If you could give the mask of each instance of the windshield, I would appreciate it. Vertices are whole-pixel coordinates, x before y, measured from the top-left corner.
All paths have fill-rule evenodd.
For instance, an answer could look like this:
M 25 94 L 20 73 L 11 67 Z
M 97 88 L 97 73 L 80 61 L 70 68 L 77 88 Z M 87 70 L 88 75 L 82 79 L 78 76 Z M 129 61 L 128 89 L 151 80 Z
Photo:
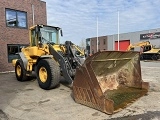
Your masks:
M 42 43 L 49 43 L 47 42 L 51 43 L 55 43 L 58 44 L 59 43 L 58 38 L 59 38 L 58 34 L 58 30 L 56 28 L 44 26 L 43 28 L 40 28 L 41 33 L 42 37 Z

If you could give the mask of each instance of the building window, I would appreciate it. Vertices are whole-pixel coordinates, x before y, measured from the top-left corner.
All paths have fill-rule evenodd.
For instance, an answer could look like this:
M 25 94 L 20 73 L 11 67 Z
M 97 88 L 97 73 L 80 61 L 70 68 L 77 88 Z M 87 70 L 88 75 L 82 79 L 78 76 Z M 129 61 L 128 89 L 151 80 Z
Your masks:
M 106 40 L 104 38 L 103 42 L 104 46 L 106 44 Z
M 18 53 L 17 55 L 16 53 L 20 52 L 22 48 L 27 46 L 29 45 L 24 44 L 26 45 L 14 44 L 9 44 L 7 45 L 8 53 L 8 62 L 11 63 L 13 59 L 18 59 L 19 57 Z
M 98 45 L 100 45 L 100 40 L 98 40 Z
M 6 9 L 6 25 L 10 27 L 16 27 L 23 28 L 27 28 L 27 13 L 25 12 L 14 10 L 10 9 Z

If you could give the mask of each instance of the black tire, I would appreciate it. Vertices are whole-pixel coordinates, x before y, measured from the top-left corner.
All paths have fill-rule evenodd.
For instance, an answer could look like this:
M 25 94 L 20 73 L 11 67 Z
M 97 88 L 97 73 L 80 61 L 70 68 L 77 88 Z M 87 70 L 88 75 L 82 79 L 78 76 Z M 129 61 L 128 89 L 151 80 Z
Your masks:
M 36 73 L 39 86 L 43 89 L 47 90 L 57 87 L 60 81 L 60 70 L 59 66 L 55 60 L 53 59 L 43 59 L 39 61 L 37 66 Z
M 152 57 L 152 60 L 158 60 L 158 57 L 155 53 Z
M 140 54 L 140 60 L 143 60 L 144 59 L 142 54 L 141 56 Z
M 28 80 L 28 76 L 26 76 L 26 71 L 24 67 L 23 62 L 22 60 L 17 60 L 16 62 L 15 69 L 15 73 L 17 80 L 22 82 Z

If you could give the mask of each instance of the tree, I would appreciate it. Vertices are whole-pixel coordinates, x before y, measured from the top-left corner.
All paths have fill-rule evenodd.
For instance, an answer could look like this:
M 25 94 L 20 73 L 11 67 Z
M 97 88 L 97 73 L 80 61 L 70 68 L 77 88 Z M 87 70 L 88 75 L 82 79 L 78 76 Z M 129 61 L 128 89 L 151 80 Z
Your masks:
M 85 39 L 82 39 L 80 42 L 79 47 L 82 49 L 86 49 L 86 44 Z

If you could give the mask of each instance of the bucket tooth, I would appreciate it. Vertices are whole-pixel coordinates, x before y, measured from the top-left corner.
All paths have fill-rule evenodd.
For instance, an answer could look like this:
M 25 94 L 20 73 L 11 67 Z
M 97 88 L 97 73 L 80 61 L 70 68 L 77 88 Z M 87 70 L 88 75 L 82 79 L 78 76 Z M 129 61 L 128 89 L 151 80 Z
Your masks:
M 101 51 L 103 52 L 98 52 L 95 54 L 87 58 L 84 63 L 81 67 L 77 68 L 75 78 L 73 84 L 73 95 L 76 102 L 93 108 L 99 110 L 108 114 L 112 114 L 121 110 L 136 100 L 144 95 L 148 92 L 149 84 L 150 83 L 144 82 L 142 81 L 139 54 L 138 52 L 129 51 Z

